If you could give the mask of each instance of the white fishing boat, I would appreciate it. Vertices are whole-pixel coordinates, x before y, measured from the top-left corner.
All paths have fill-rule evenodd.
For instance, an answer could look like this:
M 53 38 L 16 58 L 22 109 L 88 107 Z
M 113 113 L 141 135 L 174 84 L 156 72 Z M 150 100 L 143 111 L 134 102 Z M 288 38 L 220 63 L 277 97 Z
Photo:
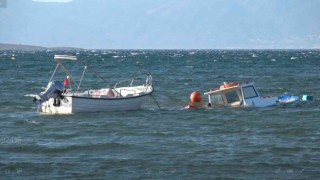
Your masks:
M 84 67 L 80 80 L 79 79 L 78 83 L 66 67 L 61 61 L 67 60 L 68 61 L 79 61 L 76 56 L 59 55 L 55 55 L 54 59 L 57 64 L 55 69 L 44 91 L 34 97 L 34 101 L 38 103 L 38 109 L 41 113 L 48 114 L 69 114 L 83 112 L 113 111 L 120 111 L 137 110 L 147 101 L 152 94 L 153 90 L 152 79 L 152 75 L 141 75 L 116 83 L 114 86 L 102 87 L 98 89 L 81 89 L 82 82 L 88 66 L 82 63 Z M 55 79 L 55 76 L 58 69 L 62 69 L 65 74 L 66 79 L 64 79 L 63 83 Z M 93 74 L 101 79 L 107 84 L 106 80 L 96 73 L 96 71 L 92 70 Z M 142 84 L 135 84 L 139 82 Z M 74 89 L 71 87 L 77 87 Z
M 244 83 L 235 82 L 231 83 L 225 83 L 218 88 L 217 89 L 213 89 L 208 92 L 207 92 L 203 94 L 208 96 L 208 106 L 230 106 L 235 107 L 246 106 L 261 107 L 265 107 L 277 104 L 278 102 L 278 97 L 272 96 L 267 96 L 261 97 L 256 88 L 253 82 L 248 83 L 246 82 Z

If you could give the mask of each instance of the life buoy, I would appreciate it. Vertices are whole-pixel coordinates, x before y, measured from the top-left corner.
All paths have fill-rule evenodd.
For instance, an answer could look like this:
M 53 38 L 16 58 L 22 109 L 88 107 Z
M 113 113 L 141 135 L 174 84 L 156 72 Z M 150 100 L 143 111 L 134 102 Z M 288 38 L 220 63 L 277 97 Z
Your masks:
M 230 88 L 231 87 L 238 86 L 241 84 L 238 82 L 228 83 L 224 82 L 224 84 L 220 86 L 220 89 Z
M 193 102 L 201 102 L 202 100 L 201 93 L 196 91 L 194 92 L 192 92 L 190 96 L 190 101 Z

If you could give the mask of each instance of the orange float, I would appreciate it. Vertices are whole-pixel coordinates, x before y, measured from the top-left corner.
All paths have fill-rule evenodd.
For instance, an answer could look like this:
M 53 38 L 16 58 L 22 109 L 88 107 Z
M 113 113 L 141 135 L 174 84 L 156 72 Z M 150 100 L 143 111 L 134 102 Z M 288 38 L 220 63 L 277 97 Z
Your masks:
M 202 100 L 201 93 L 196 91 L 197 92 L 192 92 L 190 96 L 190 101 L 193 102 L 201 102 Z
M 230 88 L 231 87 L 238 86 L 241 84 L 238 82 L 228 83 L 224 82 L 224 84 L 220 86 L 220 89 Z

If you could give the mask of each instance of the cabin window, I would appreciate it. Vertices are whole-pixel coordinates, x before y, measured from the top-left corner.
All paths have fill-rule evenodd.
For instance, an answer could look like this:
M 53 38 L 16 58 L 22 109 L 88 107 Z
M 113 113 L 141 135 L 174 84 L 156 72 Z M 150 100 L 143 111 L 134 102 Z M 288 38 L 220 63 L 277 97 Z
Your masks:
M 219 105 L 223 105 L 224 104 L 221 94 L 216 94 L 218 95 L 211 95 L 211 103 L 214 104 Z
M 228 102 L 229 103 L 237 102 L 240 101 L 238 95 L 236 91 L 232 91 L 230 92 L 226 92 L 225 95 Z
M 243 94 L 245 99 L 253 98 L 258 97 L 258 95 L 256 91 L 253 86 L 247 86 L 249 87 L 245 87 L 241 88 L 243 89 Z

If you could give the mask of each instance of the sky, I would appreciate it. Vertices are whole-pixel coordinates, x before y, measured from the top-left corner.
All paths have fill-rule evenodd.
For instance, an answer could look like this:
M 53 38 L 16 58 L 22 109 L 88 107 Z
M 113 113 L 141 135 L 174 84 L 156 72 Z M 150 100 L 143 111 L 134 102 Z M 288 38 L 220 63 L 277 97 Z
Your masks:
M 320 0 L 314 0 L 180 0 L 57 0 L 7 0 L 7 8 L 0 8 L 0 43 L 24 44 L 51 47 L 73 47 L 93 49 L 320 49 Z
M 32 1 L 39 2 L 50 2 L 63 3 L 71 2 L 73 0 L 34 0 Z

